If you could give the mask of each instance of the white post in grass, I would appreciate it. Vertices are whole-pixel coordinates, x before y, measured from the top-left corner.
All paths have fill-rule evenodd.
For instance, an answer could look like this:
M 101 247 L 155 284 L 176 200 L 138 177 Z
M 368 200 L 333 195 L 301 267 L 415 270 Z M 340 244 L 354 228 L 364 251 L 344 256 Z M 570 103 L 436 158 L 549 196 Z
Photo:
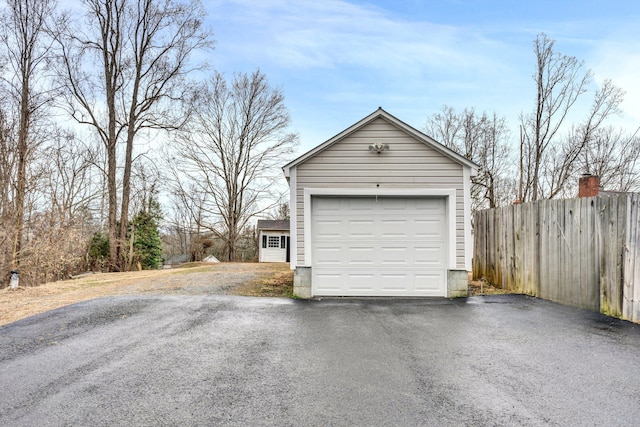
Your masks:
M 12 272 L 11 270 L 10 286 L 9 286 L 11 290 L 14 290 L 18 288 L 19 284 L 19 273 L 17 270 L 13 270 Z

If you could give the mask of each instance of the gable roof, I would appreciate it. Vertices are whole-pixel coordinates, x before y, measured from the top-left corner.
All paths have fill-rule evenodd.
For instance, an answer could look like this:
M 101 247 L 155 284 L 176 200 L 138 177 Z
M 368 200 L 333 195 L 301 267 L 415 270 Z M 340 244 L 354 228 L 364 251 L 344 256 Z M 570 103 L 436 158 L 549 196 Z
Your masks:
M 321 144 L 312 149 L 284 166 L 283 170 L 285 177 L 289 178 L 290 174 L 290 169 L 304 162 L 330 147 L 360 129 L 377 119 L 382 118 L 397 128 L 457 163 L 467 167 L 471 168 L 471 175 L 475 175 L 478 168 L 478 165 L 438 142 L 432 138 L 400 120 L 379 107 L 377 110 L 343 131 Z
M 270 230 L 290 230 L 290 220 L 257 220 L 257 229 Z

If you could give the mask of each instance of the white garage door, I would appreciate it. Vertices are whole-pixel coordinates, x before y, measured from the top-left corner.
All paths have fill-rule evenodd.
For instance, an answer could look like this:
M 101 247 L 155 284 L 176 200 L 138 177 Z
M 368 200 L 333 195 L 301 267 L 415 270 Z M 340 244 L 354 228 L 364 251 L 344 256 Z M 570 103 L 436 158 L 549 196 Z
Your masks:
M 344 197 L 313 197 L 311 214 L 312 283 L 313 295 L 336 296 L 446 296 L 447 241 L 446 205 L 444 198 Z

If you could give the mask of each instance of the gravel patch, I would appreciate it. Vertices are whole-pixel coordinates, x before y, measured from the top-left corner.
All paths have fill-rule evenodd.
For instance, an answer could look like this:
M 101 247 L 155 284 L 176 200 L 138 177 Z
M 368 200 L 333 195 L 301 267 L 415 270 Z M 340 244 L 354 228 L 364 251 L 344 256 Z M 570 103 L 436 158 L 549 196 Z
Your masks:
M 200 264 L 191 268 L 185 268 L 119 273 L 105 273 L 84 275 L 77 279 L 50 283 L 35 287 L 21 288 L 13 291 L 6 288 L 0 290 L 0 326 L 30 316 L 75 303 L 105 296 L 128 295 L 231 295 L 278 296 L 261 291 L 263 284 L 272 282 L 275 277 L 281 282 L 292 282 L 293 274 L 287 263 L 217 263 L 215 264 Z

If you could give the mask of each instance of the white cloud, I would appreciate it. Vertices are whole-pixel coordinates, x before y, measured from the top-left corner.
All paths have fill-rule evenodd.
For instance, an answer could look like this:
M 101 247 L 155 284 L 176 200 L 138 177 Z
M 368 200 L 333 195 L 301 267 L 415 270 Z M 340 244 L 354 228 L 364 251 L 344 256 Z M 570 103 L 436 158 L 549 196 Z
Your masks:
M 231 49 L 237 54 L 240 50 L 243 56 L 257 58 L 302 72 L 311 69 L 333 69 L 339 66 L 359 67 L 394 74 L 426 69 L 451 71 L 501 66 L 482 52 L 500 50 L 499 44 L 458 28 L 417 21 L 413 22 L 399 20 L 382 10 L 374 7 L 357 5 L 338 0 L 288 2 L 277 0 L 256 2 L 243 0 L 233 2 L 235 14 L 220 19 L 220 24 L 227 25 L 237 24 L 245 33 L 239 36 Z M 219 40 L 221 49 L 227 40 Z
M 594 72 L 596 81 L 600 82 L 605 79 L 610 79 L 618 86 L 625 90 L 625 99 L 622 106 L 624 114 L 620 121 L 629 127 L 634 129 L 640 126 L 640 78 L 640 41 L 633 37 L 619 35 L 614 39 L 606 40 L 598 44 L 592 56 L 592 68 Z
M 470 107 L 506 116 L 512 127 L 517 128 L 519 114 L 533 106 L 535 101 L 533 40 L 538 32 L 545 31 L 558 40 L 557 51 L 580 58 L 600 76 L 610 77 L 627 91 L 626 111 L 640 116 L 640 91 L 636 79 L 640 48 L 622 43 L 602 48 L 597 61 L 591 55 L 602 36 L 602 27 L 587 19 L 574 19 L 569 12 L 550 21 L 548 15 L 522 20 L 502 17 L 498 12 L 478 25 L 475 20 L 446 25 L 431 22 L 431 16 L 400 14 L 361 2 L 351 3 L 347 0 L 259 0 L 221 0 L 207 4 L 218 43 L 211 62 L 222 71 L 246 71 L 260 67 L 274 84 L 283 86 L 304 144 L 321 142 L 319 136 L 329 137 L 380 106 L 414 126 L 421 127 L 428 116 L 447 103 L 459 109 Z M 398 4 L 390 6 L 407 11 Z M 445 21 L 456 23 L 455 17 Z M 450 9 L 440 6 L 445 13 Z

